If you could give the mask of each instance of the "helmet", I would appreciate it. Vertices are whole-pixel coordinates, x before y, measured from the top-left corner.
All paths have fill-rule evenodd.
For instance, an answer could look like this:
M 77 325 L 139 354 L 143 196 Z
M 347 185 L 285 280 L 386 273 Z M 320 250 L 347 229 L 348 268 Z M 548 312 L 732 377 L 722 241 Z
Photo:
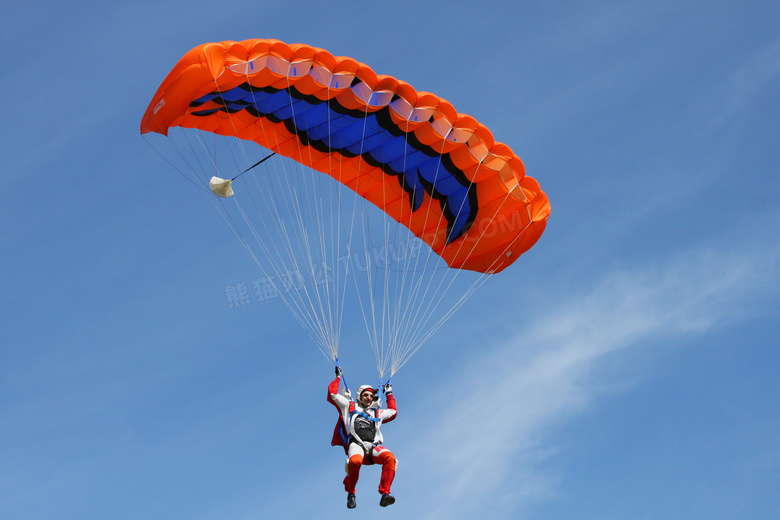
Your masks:
M 356 397 L 359 401 L 360 400 L 364 391 L 371 391 L 374 397 L 372 398 L 375 402 L 378 398 L 378 391 L 371 386 L 372 385 L 361 385 L 357 390 Z

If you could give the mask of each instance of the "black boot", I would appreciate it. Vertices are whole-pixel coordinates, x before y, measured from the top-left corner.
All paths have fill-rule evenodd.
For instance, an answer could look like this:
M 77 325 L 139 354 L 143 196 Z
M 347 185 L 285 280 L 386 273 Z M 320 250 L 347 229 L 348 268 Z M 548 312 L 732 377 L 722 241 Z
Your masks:
M 351 509 L 356 507 L 356 497 L 354 493 L 349 493 L 347 499 L 347 508 Z
M 394 503 L 395 501 L 395 497 L 388 493 L 386 493 L 382 495 L 379 505 L 382 507 L 385 507 Z

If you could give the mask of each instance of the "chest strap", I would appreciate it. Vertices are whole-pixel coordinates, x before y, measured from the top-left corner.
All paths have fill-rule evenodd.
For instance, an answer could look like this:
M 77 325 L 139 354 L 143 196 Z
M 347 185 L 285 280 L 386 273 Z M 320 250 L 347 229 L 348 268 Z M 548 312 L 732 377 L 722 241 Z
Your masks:
M 375 413 L 377 414 L 377 417 L 372 417 L 365 413 L 355 410 L 351 410 L 350 413 L 350 418 L 354 415 L 359 415 L 364 418 L 370 421 L 374 422 L 378 422 L 381 420 L 378 416 L 378 410 L 375 409 Z

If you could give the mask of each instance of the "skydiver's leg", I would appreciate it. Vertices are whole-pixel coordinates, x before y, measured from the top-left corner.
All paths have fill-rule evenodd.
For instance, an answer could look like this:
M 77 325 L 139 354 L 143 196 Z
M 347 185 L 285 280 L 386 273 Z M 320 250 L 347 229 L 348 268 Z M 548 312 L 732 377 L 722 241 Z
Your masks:
M 363 448 L 354 442 L 349 445 L 348 454 L 347 475 L 343 482 L 347 493 L 354 493 L 359 476 L 360 469 L 363 462 L 364 454 Z
M 382 469 L 380 482 L 378 490 L 380 494 L 389 494 L 391 486 L 395 476 L 396 466 L 396 459 L 393 453 L 383 446 L 378 446 L 373 449 L 372 455 L 374 462 L 382 465 Z

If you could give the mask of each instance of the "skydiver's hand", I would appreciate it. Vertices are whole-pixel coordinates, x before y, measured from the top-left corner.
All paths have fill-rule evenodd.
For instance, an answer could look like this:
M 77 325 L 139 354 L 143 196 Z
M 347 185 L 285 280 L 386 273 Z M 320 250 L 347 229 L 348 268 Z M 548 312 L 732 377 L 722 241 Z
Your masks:
M 384 385 L 384 388 L 385 394 L 392 394 L 392 388 L 391 384 L 387 383 L 389 384 Z
M 335 373 L 337 377 L 342 377 L 343 373 L 341 368 L 339 366 L 335 366 Z

